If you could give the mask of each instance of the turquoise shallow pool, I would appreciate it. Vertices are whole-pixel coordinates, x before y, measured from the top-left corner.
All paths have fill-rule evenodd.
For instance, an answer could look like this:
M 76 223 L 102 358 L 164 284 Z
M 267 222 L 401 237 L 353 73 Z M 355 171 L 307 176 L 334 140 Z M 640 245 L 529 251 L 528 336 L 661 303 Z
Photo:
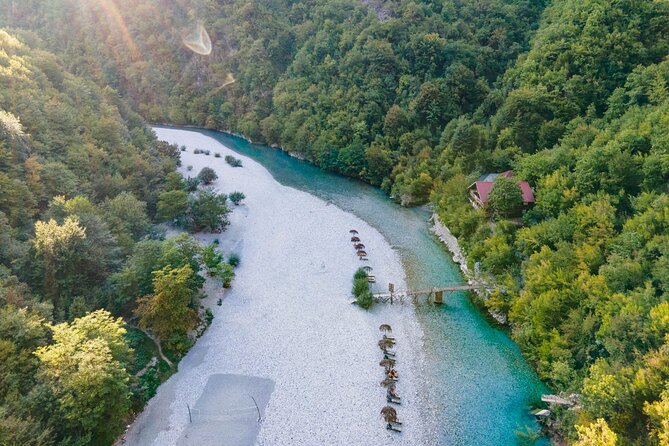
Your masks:
M 518 348 L 503 331 L 491 326 L 463 293 L 454 293 L 443 306 L 421 306 L 417 308 L 419 320 L 425 330 L 427 342 L 425 346 L 428 366 L 424 376 L 424 388 L 429 389 L 430 406 L 424 410 L 437 413 L 441 422 L 439 429 L 440 444 L 461 446 L 510 445 L 521 444 L 515 432 L 528 426 L 535 427 L 533 418 L 529 413 L 529 404 L 539 399 L 541 393 L 547 390 L 524 360 Z M 379 230 L 400 253 L 406 272 L 409 286 L 415 288 L 462 282 L 460 271 L 442 245 L 429 231 L 429 213 L 423 209 L 406 209 L 395 204 L 377 189 L 358 181 L 322 171 L 310 164 L 290 157 L 282 151 L 248 143 L 242 139 L 211 131 L 201 131 L 241 154 L 252 158 L 265 166 L 280 183 L 311 193 L 357 215 Z

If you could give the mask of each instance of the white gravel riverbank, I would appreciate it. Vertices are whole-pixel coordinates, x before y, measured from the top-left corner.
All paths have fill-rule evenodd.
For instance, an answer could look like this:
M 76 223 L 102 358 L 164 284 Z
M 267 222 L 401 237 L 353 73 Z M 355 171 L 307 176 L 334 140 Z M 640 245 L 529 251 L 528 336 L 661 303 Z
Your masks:
M 436 445 L 436 420 L 425 415 L 422 384 L 423 362 L 421 355 L 422 333 L 411 306 L 375 306 L 369 313 L 349 303 L 353 272 L 362 264 L 351 245 L 349 229 L 357 229 L 368 253 L 379 291 L 392 281 L 398 290 L 404 288 L 404 274 L 399 257 L 378 232 L 357 217 L 304 192 L 280 185 L 261 165 L 229 150 L 213 139 L 196 132 L 173 129 L 155 129 L 160 139 L 189 147 L 182 155 L 182 174 L 195 176 L 204 165 L 215 169 L 220 179 L 213 185 L 221 192 L 243 191 L 247 198 L 231 217 L 230 233 L 234 235 L 234 243 L 225 243 L 227 232 L 219 235 L 224 249 L 232 245 L 242 258 L 232 289 L 226 291 L 222 306 L 212 307 L 215 317 L 212 325 L 182 361 L 179 372 L 164 384 L 129 430 L 126 444 L 153 445 L 196 444 L 189 434 L 196 426 L 190 425 L 186 406 L 211 407 L 211 400 L 204 404 L 201 395 L 211 377 L 226 374 L 272 379 L 274 386 L 263 409 L 263 420 L 256 438 L 227 435 L 223 427 L 215 444 L 308 445 Z M 383 378 L 383 370 L 378 364 L 382 356 L 376 344 L 380 336 L 378 326 L 383 323 L 391 324 L 397 341 L 398 392 L 402 397 L 402 405 L 397 408 L 405 432 L 395 433 L 386 431 L 379 412 L 385 404 L 385 390 L 378 384 Z M 232 168 L 223 161 L 228 153 L 242 159 L 244 168 Z M 195 148 L 211 150 L 211 156 L 192 153 Z M 188 165 L 194 166 L 191 172 L 185 172 Z

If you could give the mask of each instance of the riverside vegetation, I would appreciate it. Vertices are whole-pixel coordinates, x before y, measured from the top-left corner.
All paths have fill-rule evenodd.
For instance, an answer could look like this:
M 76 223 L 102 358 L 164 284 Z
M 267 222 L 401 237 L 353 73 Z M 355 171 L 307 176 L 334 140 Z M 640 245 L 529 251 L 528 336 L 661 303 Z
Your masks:
M 580 394 L 580 410 L 558 410 L 550 426 L 564 440 L 583 445 L 669 444 L 669 302 L 669 194 L 669 3 L 655 0 L 451 1 L 331 1 L 235 0 L 225 3 L 195 0 L 184 10 L 174 2 L 115 0 L 120 16 L 126 21 L 136 48 L 131 48 L 99 4 L 77 0 L 45 2 L 0 0 L 0 24 L 14 28 L 35 46 L 41 74 L 34 82 L 49 82 L 52 89 L 70 89 L 74 101 L 108 101 L 96 118 L 106 123 L 86 126 L 89 135 L 74 133 L 77 109 L 54 107 L 63 94 L 42 105 L 46 110 L 37 117 L 17 108 L 9 97 L 21 72 L 6 85 L 2 106 L 36 127 L 29 130 L 34 140 L 47 133 L 79 156 L 53 156 L 37 181 L 42 188 L 35 192 L 26 158 L 23 186 L 11 183 L 12 194 L 38 194 L 37 205 L 46 212 L 55 187 L 71 187 L 73 192 L 86 191 L 98 204 L 107 198 L 98 185 L 136 192 L 151 216 L 158 200 L 154 189 L 142 185 L 146 178 L 164 178 L 165 171 L 138 176 L 94 162 L 114 147 L 114 155 L 130 138 L 136 160 L 162 147 L 150 141 L 136 117 L 108 86 L 118 89 L 145 119 L 231 130 L 292 151 L 326 169 L 369 181 L 405 205 L 429 203 L 460 241 L 469 258 L 502 285 L 485 304 L 508 319 L 512 335 L 543 380 L 557 391 Z M 508 170 L 535 187 L 536 205 L 520 218 L 510 218 L 508 203 L 502 202 L 492 217 L 470 206 L 466 189 L 480 174 Z M 177 31 L 189 19 L 200 19 L 215 43 L 212 54 L 205 58 L 180 47 Z M 10 233 L 24 234 L 10 239 L 24 244 L 25 207 L 4 207 Z M 64 55 L 70 70 L 89 80 L 72 80 L 42 48 Z M 96 174 L 81 182 L 77 168 L 109 168 L 108 176 Z M 130 130 L 104 118 L 109 107 L 118 109 Z M 76 239 L 77 227 L 70 220 L 71 237 Z M 18 266 L 14 255 L 2 264 Z M 146 163 L 148 171 L 163 163 Z
M 158 342 L 172 364 L 187 351 L 207 315 L 199 305 L 204 280 L 202 269 L 228 286 L 234 275 L 231 266 L 185 233 L 165 240 L 160 220 L 182 222 L 191 229 L 220 229 L 228 212 L 224 197 L 203 189 L 188 194 L 184 180 L 174 171 L 179 162 L 179 149 L 156 140 L 141 118 L 112 90 L 69 73 L 57 56 L 31 47 L 4 31 L 0 31 L 0 445 L 110 445 L 133 414 L 153 395 L 158 384 L 172 372 L 166 361 L 150 359 L 164 355 L 155 348 Z

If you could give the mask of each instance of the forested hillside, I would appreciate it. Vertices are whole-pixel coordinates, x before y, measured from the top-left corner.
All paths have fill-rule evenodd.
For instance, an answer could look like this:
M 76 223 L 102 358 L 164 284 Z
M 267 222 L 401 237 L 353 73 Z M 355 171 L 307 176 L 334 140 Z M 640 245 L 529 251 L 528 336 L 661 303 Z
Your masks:
M 159 214 L 175 191 L 189 198 L 180 176 L 174 171 L 179 161 L 180 149 L 157 141 L 141 119 L 113 90 L 67 72 L 60 58 L 41 49 L 44 44 L 28 33 L 17 38 L 0 29 L 0 445 L 110 445 L 124 427 L 132 411 L 140 409 L 171 370 L 166 361 L 149 364 L 152 355 L 158 356 L 154 342 L 133 325 L 149 330 L 174 362 L 192 344 L 192 331 L 200 322 L 198 298 L 204 278 L 198 274 L 202 262 L 215 269 L 219 263 L 186 234 L 164 241 L 164 231 L 154 224 L 158 219 L 172 220 Z M 200 205 L 205 191 L 193 195 L 193 203 Z M 216 222 L 228 208 L 216 207 Z
M 550 426 L 571 442 L 581 437 L 581 445 L 669 444 L 669 276 L 669 3 L 656 0 L 530 0 L 356 1 L 165 1 L 0 0 L 0 25 L 30 29 L 78 75 L 118 90 L 145 119 L 231 130 L 303 155 L 320 166 L 379 185 L 403 205 L 433 203 L 439 216 L 459 238 L 473 266 L 476 261 L 501 287 L 485 304 L 509 321 L 512 334 L 540 375 L 555 391 L 580 394 L 580 410 L 558 411 Z M 467 187 L 482 174 L 509 169 L 534 188 L 537 204 L 522 215 L 474 210 L 468 200 Z M 214 49 L 209 56 L 196 55 L 181 44 L 182 33 L 200 22 L 210 34 Z M 46 172 L 33 206 L 47 212 L 50 198 L 65 191 L 52 190 Z M 150 211 L 156 198 L 120 173 Z M 97 202 L 114 194 L 99 192 L 101 175 L 95 175 L 86 193 Z M 14 227 L 29 225 L 35 215 L 12 215 L 0 207 Z M 151 145 L 137 126 L 126 135 L 136 147 Z M 70 164 L 54 155 L 49 161 L 61 171 Z M 59 85 L 45 63 L 38 65 L 50 82 Z M 37 194 L 27 184 L 20 193 Z M 80 173 L 68 167 L 74 182 Z M 118 181 L 115 169 L 107 183 Z M 47 110 L 33 120 L 46 119 Z

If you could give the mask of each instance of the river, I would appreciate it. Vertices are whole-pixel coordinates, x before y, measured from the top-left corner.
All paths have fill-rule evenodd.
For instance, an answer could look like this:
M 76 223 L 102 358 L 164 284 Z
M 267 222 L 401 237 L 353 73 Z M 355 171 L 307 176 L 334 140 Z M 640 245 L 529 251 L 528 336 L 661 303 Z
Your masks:
M 420 306 L 416 309 L 419 321 L 425 333 L 423 348 L 427 359 L 423 388 L 429 389 L 427 411 L 438 414 L 440 443 L 446 445 L 518 445 L 516 431 L 537 426 L 529 412 L 531 403 L 537 401 L 547 390 L 524 359 L 520 351 L 503 330 L 492 326 L 464 293 L 453 293 L 443 306 Z M 242 139 L 218 132 L 202 130 L 203 134 L 210 136 L 231 149 L 260 163 L 282 184 L 310 193 L 360 217 L 380 232 L 400 255 L 409 287 L 420 288 L 462 282 L 462 275 L 445 248 L 430 231 L 429 212 L 421 208 L 406 209 L 392 202 L 379 190 L 359 181 L 323 171 L 308 163 L 294 158 L 279 150 L 249 143 Z

